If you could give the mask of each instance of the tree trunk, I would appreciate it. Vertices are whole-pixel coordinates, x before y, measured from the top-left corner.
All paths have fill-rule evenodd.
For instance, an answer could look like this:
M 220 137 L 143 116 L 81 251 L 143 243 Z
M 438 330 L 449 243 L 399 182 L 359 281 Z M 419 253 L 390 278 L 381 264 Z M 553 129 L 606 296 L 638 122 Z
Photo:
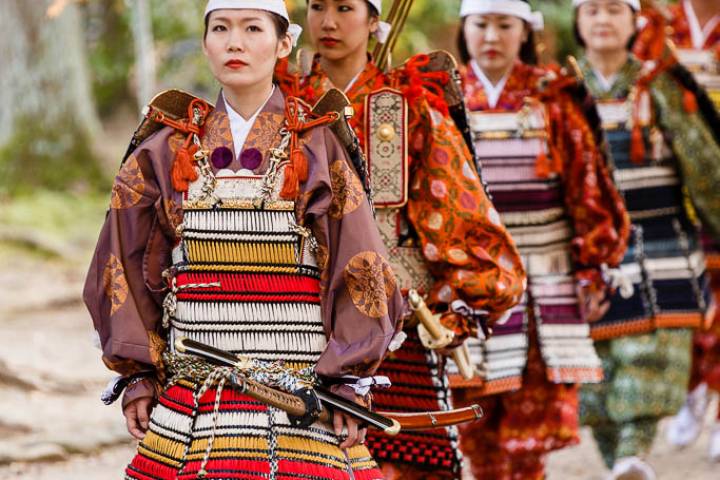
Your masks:
M 48 0 L 1 0 L 0 8 L 0 62 L 3 72 L 0 76 L 0 175 L 0 194 L 13 193 L 35 187 L 61 188 L 96 181 L 101 178 L 100 169 L 91 152 L 90 141 L 100 128 L 91 93 L 81 15 L 74 2 L 67 5 L 57 17 L 51 18 L 47 16 Z
M 156 85 L 156 67 L 154 43 L 151 20 L 151 14 L 149 4 L 149 0 L 130 0 L 132 11 L 132 29 L 135 47 L 137 70 L 138 89 L 137 96 L 139 110 L 149 103 L 155 93 Z

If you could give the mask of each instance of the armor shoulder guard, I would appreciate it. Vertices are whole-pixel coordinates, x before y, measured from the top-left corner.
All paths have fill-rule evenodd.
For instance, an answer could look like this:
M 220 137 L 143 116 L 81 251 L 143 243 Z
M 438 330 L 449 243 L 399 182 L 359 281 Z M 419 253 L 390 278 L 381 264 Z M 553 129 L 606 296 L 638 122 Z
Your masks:
M 438 82 L 438 86 L 443 92 L 446 103 L 452 109 L 459 105 L 464 104 L 464 97 L 461 84 L 458 64 L 453 55 L 446 51 L 442 50 L 439 50 L 428 53 L 429 61 L 426 66 L 419 68 L 424 72 L 444 72 L 448 74 L 450 82 Z
M 199 98 L 187 92 L 175 89 L 171 89 L 163 92 L 155 96 L 143 110 L 142 113 L 144 118 L 134 134 L 123 160 L 123 164 L 140 144 L 156 132 L 162 129 L 165 126 L 158 120 L 160 116 L 173 120 L 179 120 L 187 118 L 188 107 L 192 101 Z M 206 102 L 211 108 L 215 108 L 211 103 Z
M 318 101 L 312 109 L 312 112 L 317 115 L 322 115 L 335 111 L 338 115 L 338 120 L 329 125 L 329 129 L 334 133 L 346 151 L 360 179 L 364 186 L 369 199 L 372 199 L 367 163 L 358 138 L 349 123 L 349 119 L 354 116 L 354 110 L 350 101 L 344 93 L 337 89 L 333 88 L 325 93 Z
M 428 53 L 429 63 L 420 69 L 425 72 L 443 72 L 447 73 L 449 81 L 436 83 L 443 93 L 444 100 L 448 107 L 449 114 L 464 140 L 473 158 L 473 164 L 484 185 L 486 193 L 490 196 L 482 176 L 482 168 L 476 150 L 472 135 L 469 119 L 469 114 L 466 107 L 461 77 L 457 61 L 453 55 L 443 49 Z

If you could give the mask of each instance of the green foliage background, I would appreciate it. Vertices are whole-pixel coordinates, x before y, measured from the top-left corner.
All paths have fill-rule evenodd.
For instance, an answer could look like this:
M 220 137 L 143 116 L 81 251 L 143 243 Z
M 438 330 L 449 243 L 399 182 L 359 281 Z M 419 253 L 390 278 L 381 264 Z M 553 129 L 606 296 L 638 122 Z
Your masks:
M 216 86 L 205 64 L 200 47 L 202 31 L 202 14 L 205 4 L 205 0 L 151 0 L 153 24 L 158 60 L 160 88 L 173 86 L 188 89 L 200 94 L 213 95 Z M 101 115 L 109 115 L 121 104 L 131 100 L 131 90 L 128 76 L 132 77 L 134 67 L 132 38 L 130 34 L 130 16 L 124 0 L 97 0 L 86 5 L 91 67 L 94 75 L 96 101 Z M 394 61 L 398 63 L 414 53 L 440 48 L 454 51 L 459 20 L 458 16 L 461 0 L 415 0 L 409 19 L 394 55 Z M 532 2 L 545 13 L 548 30 L 545 36 L 550 47 L 558 52 L 558 59 L 575 52 L 571 26 L 572 16 L 571 0 L 537 0 Z M 289 4 L 295 21 L 303 23 L 306 0 L 290 0 Z M 388 12 L 393 0 L 384 0 L 384 10 Z

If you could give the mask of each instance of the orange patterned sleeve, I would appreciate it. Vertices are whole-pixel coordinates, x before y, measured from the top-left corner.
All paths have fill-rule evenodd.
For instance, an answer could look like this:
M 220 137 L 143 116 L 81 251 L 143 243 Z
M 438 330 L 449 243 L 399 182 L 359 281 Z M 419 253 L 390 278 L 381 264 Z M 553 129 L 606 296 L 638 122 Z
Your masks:
M 614 185 L 603 148 L 599 143 L 599 136 L 595 134 L 581 105 L 566 92 L 559 94 L 559 101 L 550 107 L 558 109 L 562 112 L 562 128 L 558 129 L 558 134 L 561 138 L 556 139 L 565 160 L 563 172 L 565 188 L 565 201 L 574 225 L 575 237 L 572 242 L 574 259 L 578 265 L 578 277 L 599 287 L 603 285 L 598 268 L 604 264 L 614 267 L 621 262 L 627 248 L 630 229 L 630 220 L 622 198 Z
M 443 312 L 456 299 L 464 300 L 474 309 L 488 311 L 491 322 L 520 301 L 525 287 L 525 273 L 517 248 L 501 221 L 500 216 L 487 196 L 474 167 L 470 152 L 452 120 L 430 107 L 425 99 L 421 98 L 410 107 L 410 135 L 411 177 L 408 217 L 419 238 L 423 254 L 435 279 L 428 303 L 437 312 Z M 457 316 L 448 313 L 443 316 L 444 323 L 462 333 L 468 333 Z

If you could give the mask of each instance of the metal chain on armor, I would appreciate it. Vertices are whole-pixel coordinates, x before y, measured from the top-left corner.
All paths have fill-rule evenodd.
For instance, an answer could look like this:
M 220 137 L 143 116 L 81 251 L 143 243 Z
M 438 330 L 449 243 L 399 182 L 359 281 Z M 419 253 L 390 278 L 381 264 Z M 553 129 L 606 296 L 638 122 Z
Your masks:
M 255 205 L 258 209 L 262 208 L 266 202 L 270 201 L 274 192 L 278 177 L 280 172 L 279 167 L 280 163 L 289 158 L 287 151 L 289 147 L 292 133 L 285 127 L 280 130 L 281 140 L 279 146 L 270 150 L 270 163 L 267 171 L 264 175 L 259 197 L 255 200 Z
M 707 308 L 706 302 L 692 263 L 692 253 L 690 247 L 690 242 L 686 233 L 683 229 L 678 219 L 674 217 L 673 222 L 673 228 L 678 237 L 680 246 L 686 259 L 688 269 L 690 273 L 690 279 L 692 288 L 699 305 L 703 311 Z

